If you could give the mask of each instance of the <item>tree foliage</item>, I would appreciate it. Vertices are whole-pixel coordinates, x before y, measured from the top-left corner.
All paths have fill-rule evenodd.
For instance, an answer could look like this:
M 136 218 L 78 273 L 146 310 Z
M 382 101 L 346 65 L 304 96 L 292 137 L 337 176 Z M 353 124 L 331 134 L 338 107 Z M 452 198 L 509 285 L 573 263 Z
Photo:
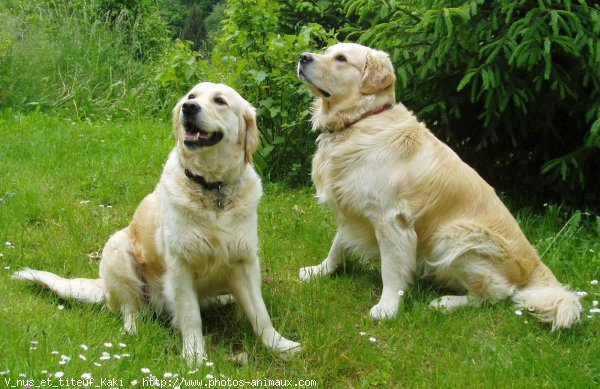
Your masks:
M 347 38 L 388 51 L 393 59 L 398 77 L 397 96 L 416 112 L 439 136 L 443 138 L 494 185 L 508 191 L 515 187 L 526 188 L 528 195 L 559 196 L 563 199 L 568 195 L 574 201 L 583 201 L 586 195 L 598 196 L 600 185 L 597 172 L 600 167 L 600 6 L 585 1 L 521 0 L 484 1 L 426 0 L 397 1 L 343 0 L 344 8 L 348 17 L 358 17 L 358 23 L 344 28 Z
M 200 7 L 193 5 L 190 9 L 186 18 L 183 29 L 181 33 L 181 39 L 193 42 L 195 50 L 200 50 L 202 47 L 204 42 L 209 38 L 204 24 L 205 17 Z

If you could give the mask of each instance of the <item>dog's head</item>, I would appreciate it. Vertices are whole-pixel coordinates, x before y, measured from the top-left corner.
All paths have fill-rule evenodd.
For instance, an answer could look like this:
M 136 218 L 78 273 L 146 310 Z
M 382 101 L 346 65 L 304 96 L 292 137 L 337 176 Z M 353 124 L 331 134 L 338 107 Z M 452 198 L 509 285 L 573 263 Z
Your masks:
M 386 105 L 395 103 L 394 83 L 396 79 L 392 63 L 386 53 L 353 43 L 340 43 L 328 48 L 324 54 L 306 53 L 301 54 L 297 70 L 299 78 L 305 83 L 317 99 L 313 113 L 313 122 L 316 126 L 326 128 L 330 130 L 338 130 L 359 118 L 370 111 L 379 109 Z
M 233 89 L 227 85 L 204 82 L 196 85 L 177 103 L 173 111 L 173 128 L 179 148 L 187 154 L 198 154 L 222 151 L 226 153 L 243 153 L 247 162 L 251 163 L 253 154 L 259 143 L 255 109 Z

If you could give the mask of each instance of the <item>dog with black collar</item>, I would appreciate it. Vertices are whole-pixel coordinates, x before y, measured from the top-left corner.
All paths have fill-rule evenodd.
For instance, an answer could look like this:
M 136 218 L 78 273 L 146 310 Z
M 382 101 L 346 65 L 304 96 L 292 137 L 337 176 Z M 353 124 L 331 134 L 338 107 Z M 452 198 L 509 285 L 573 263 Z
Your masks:
M 105 303 L 111 310 L 122 313 L 126 332 L 137 333 L 137 319 L 140 309 L 149 302 L 157 311 L 167 311 L 182 334 L 183 342 L 182 354 L 188 363 L 200 365 L 206 356 L 202 328 L 200 307 L 237 301 L 247 316 L 255 332 L 266 346 L 285 358 L 299 351 L 301 345 L 283 337 L 273 326 L 262 297 L 257 232 L 257 208 L 262 192 L 261 182 L 252 165 L 252 156 L 259 143 L 255 109 L 233 89 L 223 84 L 199 83 L 178 102 L 173 112 L 173 129 L 177 142 L 167 161 L 161 178 L 155 190 L 141 201 L 129 226 L 111 236 L 103 250 L 98 279 L 66 279 L 49 272 L 27 269 L 17 271 L 13 277 L 35 282 L 49 288 L 62 297 L 90 303 Z

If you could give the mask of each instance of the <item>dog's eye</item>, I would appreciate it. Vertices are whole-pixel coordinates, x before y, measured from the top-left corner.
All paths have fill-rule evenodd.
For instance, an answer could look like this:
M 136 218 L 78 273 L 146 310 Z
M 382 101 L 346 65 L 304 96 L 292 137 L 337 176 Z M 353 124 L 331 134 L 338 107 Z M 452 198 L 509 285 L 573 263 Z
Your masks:
M 347 62 L 347 60 L 345 56 L 343 55 L 339 55 L 335 57 L 335 60 L 339 62 Z
M 215 103 L 219 105 L 225 105 L 227 104 L 225 100 L 221 97 L 215 97 L 214 100 Z
M 188 97 L 188 99 L 194 99 L 196 96 L 193 94 L 189 94 Z

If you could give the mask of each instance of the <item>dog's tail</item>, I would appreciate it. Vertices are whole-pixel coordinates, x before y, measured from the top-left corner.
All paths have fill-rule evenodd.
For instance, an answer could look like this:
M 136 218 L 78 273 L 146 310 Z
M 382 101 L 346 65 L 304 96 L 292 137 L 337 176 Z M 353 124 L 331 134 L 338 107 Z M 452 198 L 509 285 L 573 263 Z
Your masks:
M 512 298 L 519 307 L 527 310 L 541 321 L 548 323 L 552 323 L 552 331 L 564 328 L 569 328 L 580 320 L 580 315 L 582 308 L 577 295 L 573 292 L 569 290 L 557 280 L 551 271 L 541 262 L 533 272 L 532 276 L 528 284 L 520 290 L 516 291 Z
M 106 300 L 106 296 L 103 279 L 86 279 L 82 278 L 72 279 L 66 279 L 49 272 L 25 268 L 13 273 L 12 278 L 34 282 L 51 290 L 61 297 L 67 299 L 74 299 L 81 302 L 88 303 L 101 303 Z

